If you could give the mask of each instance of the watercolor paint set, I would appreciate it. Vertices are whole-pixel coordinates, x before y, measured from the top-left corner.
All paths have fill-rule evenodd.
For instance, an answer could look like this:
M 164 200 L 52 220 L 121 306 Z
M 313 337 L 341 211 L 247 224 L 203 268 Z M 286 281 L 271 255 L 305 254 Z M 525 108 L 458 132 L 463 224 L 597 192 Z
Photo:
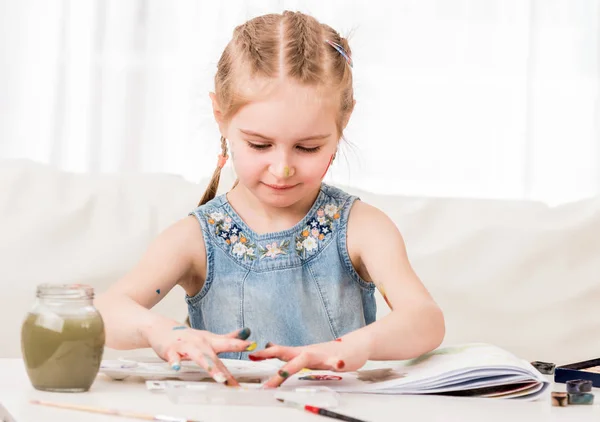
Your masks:
M 338 406 L 340 401 L 339 393 L 327 387 L 305 387 L 287 388 L 283 386 L 276 389 L 263 389 L 261 385 L 241 383 L 239 387 L 232 388 L 221 384 L 206 382 L 167 380 L 148 380 L 145 385 L 150 392 L 166 394 L 171 402 L 178 404 L 202 404 L 225 405 L 272 406 L 283 406 L 282 401 L 288 401 L 306 404 L 311 406 L 333 408 Z
M 554 381 L 558 383 L 566 383 L 571 380 L 587 380 L 591 381 L 593 387 L 600 388 L 600 358 L 596 358 L 594 359 L 557 366 L 554 370 Z

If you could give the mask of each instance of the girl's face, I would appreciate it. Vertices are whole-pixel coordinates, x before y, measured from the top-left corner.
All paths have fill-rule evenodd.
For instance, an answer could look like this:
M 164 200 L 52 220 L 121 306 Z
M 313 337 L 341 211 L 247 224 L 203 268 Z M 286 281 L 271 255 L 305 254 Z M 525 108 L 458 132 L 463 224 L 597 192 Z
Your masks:
M 223 131 L 230 144 L 232 159 L 240 184 L 266 205 L 277 207 L 289 207 L 309 195 L 313 195 L 318 191 L 323 177 L 337 148 L 339 137 L 336 125 L 336 110 L 334 102 L 330 99 L 319 96 L 315 88 L 289 83 L 283 83 L 266 99 L 250 103 L 242 108 L 231 120 Z

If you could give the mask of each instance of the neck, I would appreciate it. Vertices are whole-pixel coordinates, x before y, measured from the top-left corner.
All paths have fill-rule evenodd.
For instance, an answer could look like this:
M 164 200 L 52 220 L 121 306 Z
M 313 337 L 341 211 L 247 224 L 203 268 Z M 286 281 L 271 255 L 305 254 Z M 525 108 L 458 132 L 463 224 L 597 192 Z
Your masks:
M 237 184 L 227 195 L 228 200 L 238 213 L 247 215 L 251 212 L 254 217 L 268 224 L 273 222 L 273 225 L 292 225 L 301 220 L 310 210 L 316 199 L 320 190 L 320 185 L 312 192 L 299 199 L 299 200 L 286 207 L 277 207 L 271 206 L 262 202 L 249 190 L 241 184 Z

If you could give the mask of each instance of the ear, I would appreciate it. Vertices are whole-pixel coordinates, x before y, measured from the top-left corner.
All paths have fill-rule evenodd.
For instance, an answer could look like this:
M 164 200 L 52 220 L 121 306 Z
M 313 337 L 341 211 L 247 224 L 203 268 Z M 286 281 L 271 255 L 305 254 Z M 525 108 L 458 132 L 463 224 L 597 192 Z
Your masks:
M 213 111 L 213 115 L 218 126 L 222 136 L 226 137 L 225 134 L 224 129 L 225 127 L 223 119 L 223 114 L 219 105 L 217 97 L 215 93 L 210 91 L 209 96 L 211 100 Z

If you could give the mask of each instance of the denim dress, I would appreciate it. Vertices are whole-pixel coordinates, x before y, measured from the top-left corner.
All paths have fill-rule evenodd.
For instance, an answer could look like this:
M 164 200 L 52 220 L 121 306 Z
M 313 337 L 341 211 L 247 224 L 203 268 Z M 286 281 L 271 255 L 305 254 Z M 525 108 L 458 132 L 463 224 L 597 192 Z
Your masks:
M 206 280 L 201 290 L 194 296 L 186 295 L 190 323 L 193 328 L 223 334 L 248 327 L 252 333 L 249 340 L 256 341 L 261 349 L 268 342 L 290 346 L 299 346 L 330 341 L 372 323 L 376 317 L 375 285 L 363 280 L 354 269 L 347 250 L 347 229 L 350 210 L 357 197 L 323 183 L 316 200 L 307 215 L 291 229 L 259 235 L 251 230 L 229 204 L 225 194 L 220 195 L 191 212 L 200 223 L 206 249 Z M 246 359 L 249 352 L 220 353 L 221 358 Z

